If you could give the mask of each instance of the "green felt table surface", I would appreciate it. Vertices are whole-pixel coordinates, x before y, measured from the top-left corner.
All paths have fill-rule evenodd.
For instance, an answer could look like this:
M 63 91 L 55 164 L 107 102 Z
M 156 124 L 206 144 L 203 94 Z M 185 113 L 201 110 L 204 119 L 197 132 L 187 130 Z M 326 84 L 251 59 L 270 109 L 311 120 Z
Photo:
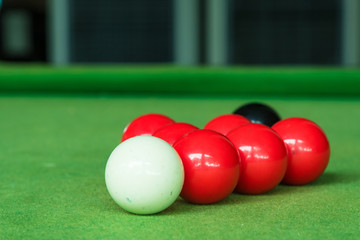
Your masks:
M 15 84 L 11 90 L 3 88 L 0 97 L 0 239 L 229 239 L 359 239 L 360 219 L 360 99 L 355 92 L 347 97 L 343 94 L 296 95 L 276 93 L 258 94 L 180 94 L 141 93 L 133 94 L 108 94 L 103 91 L 87 93 L 82 92 L 60 93 L 47 92 L 40 88 L 16 91 Z M 319 124 L 328 136 L 331 147 L 331 159 L 325 172 L 317 181 L 305 186 L 279 186 L 267 194 L 252 196 L 233 194 L 221 202 L 210 205 L 194 205 L 179 199 L 169 208 L 161 213 L 148 216 L 140 216 L 127 213 L 117 206 L 108 194 L 104 179 L 105 164 L 111 152 L 119 143 L 123 129 L 132 119 L 144 113 L 155 112 L 167 115 L 177 121 L 190 123 L 202 128 L 212 117 L 231 112 L 240 105 L 252 101 L 261 101 L 274 107 L 283 118 L 298 116 L 309 118 Z M 48 75 L 59 70 L 43 67 Z M 6 81 L 7 86 L 11 85 L 9 79 L 0 78 L 0 86 Z M 15 75 L 9 66 L 6 74 L 15 79 Z M 20 81 L 34 81 L 33 76 L 25 78 Z M 0 68 L 0 77 L 6 75 Z

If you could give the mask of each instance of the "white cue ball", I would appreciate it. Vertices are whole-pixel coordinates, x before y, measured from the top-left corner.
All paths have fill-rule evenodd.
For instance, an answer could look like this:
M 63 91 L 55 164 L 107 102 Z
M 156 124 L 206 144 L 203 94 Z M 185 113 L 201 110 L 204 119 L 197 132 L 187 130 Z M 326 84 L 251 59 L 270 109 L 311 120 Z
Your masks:
M 109 192 L 114 201 L 121 207 L 129 212 L 137 214 L 152 214 L 160 212 L 170 206 L 178 197 L 182 189 L 184 181 L 184 170 L 182 162 L 179 156 L 171 145 L 159 138 L 151 136 L 136 136 L 121 143 L 114 149 L 110 156 L 106 165 L 105 174 L 106 185 Z

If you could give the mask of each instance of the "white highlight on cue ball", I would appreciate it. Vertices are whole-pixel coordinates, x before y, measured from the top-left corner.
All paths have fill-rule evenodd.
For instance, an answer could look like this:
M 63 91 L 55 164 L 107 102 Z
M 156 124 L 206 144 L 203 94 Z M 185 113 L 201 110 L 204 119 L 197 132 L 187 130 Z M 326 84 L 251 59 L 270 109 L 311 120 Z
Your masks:
M 123 142 L 116 147 L 111 154 L 106 165 L 105 174 L 106 185 L 109 192 L 114 201 L 121 207 L 127 211 L 137 214 L 152 214 L 160 212 L 170 206 L 177 198 L 181 192 L 184 181 L 184 170 L 182 162 L 179 156 L 171 145 L 159 138 L 151 136 L 136 136 Z

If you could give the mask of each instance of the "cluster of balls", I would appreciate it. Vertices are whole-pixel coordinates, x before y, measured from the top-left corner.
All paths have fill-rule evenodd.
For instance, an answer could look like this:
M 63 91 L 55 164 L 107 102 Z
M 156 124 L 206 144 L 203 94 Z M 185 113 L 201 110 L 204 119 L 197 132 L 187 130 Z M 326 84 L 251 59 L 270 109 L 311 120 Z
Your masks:
M 327 167 L 330 155 L 329 143 L 323 130 L 316 123 L 304 118 L 289 118 L 281 120 L 277 113 L 267 105 L 255 103 L 242 106 L 233 113 L 219 116 L 208 122 L 202 130 L 190 124 L 176 122 L 170 118 L 161 114 L 148 114 L 140 116 L 131 122 L 125 129 L 120 143 L 111 154 L 106 165 L 105 175 L 106 185 L 111 196 L 118 205 L 129 212 L 137 214 L 152 214 L 160 212 L 167 208 L 180 196 L 183 200 L 197 204 L 209 204 L 218 202 L 224 199 L 232 193 L 247 194 L 263 194 L 273 189 L 280 183 L 291 185 L 302 185 L 310 183 L 319 177 Z

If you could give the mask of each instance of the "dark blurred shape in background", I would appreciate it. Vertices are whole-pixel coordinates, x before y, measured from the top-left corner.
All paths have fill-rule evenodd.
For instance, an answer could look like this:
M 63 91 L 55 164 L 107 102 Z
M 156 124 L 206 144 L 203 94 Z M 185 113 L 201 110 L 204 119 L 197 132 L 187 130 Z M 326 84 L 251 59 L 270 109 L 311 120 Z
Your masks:
M 46 32 L 46 0 L 3 0 L 3 5 L 0 11 L 0 60 L 11 61 L 41 61 L 39 62 L 47 61 L 47 55 L 46 51 L 47 47 Z
M 99 1 L 77 0 L 70 3 L 70 22 L 69 26 L 70 38 L 70 61 L 81 62 L 130 62 L 134 63 L 141 62 L 171 62 L 173 58 L 172 53 L 172 48 L 173 36 L 172 30 L 173 24 L 172 17 L 173 13 L 172 8 L 172 1 L 166 0 L 157 0 L 153 1 L 145 0 L 111 0 Z
M 236 63 L 257 64 L 340 64 L 341 30 L 341 6 L 340 1 L 334 0 L 297 0 L 293 1 L 281 0 L 272 1 L 264 0 L 257 0 L 239 1 L 233 0 L 231 29 L 232 37 L 231 43 L 232 49 L 231 60 Z
M 4 0 L 0 15 L 0 61 L 47 62 L 53 64 L 90 63 L 166 63 L 184 65 L 329 65 L 358 66 L 360 62 L 360 1 L 354 0 L 228 0 L 107 0 L 100 1 L 88 0 Z

